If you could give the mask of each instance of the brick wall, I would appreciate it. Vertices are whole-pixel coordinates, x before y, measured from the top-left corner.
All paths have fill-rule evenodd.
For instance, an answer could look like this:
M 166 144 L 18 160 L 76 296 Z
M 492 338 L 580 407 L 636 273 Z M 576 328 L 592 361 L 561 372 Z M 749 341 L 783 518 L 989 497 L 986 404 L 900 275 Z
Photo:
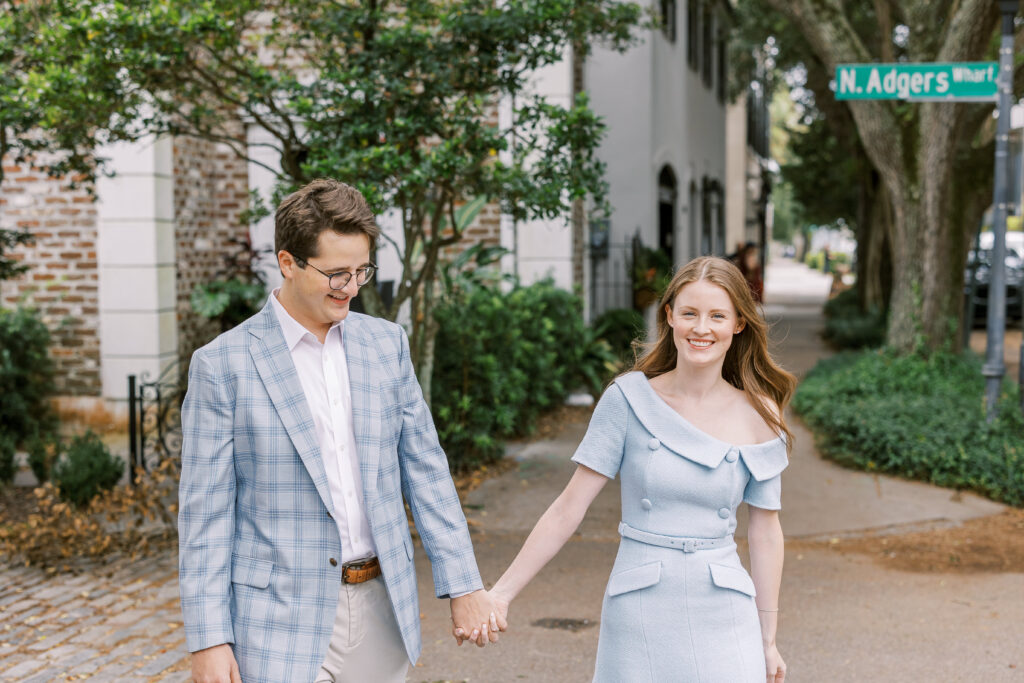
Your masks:
M 176 223 L 176 250 L 178 333 L 179 356 L 186 361 L 195 349 L 212 339 L 220 332 L 218 327 L 193 313 L 189 302 L 192 291 L 196 284 L 210 280 L 225 266 L 224 255 L 237 248 L 228 243 L 232 237 L 245 239 L 248 235 L 248 226 L 241 223 L 239 214 L 248 207 L 248 183 L 246 163 L 238 158 L 224 145 L 192 138 L 178 137 L 174 143 L 174 200 Z
M 47 178 L 45 174 L 25 167 L 4 162 L 4 180 L 0 190 L 0 227 L 7 229 L 27 229 L 35 238 L 34 244 L 20 246 L 12 253 L 32 268 L 19 278 L 0 283 L 0 300 L 6 309 L 24 301 L 39 310 L 52 335 L 51 353 L 56 365 L 55 394 L 69 396 L 97 396 L 101 395 L 97 254 L 97 213 L 93 200 L 84 189 L 69 190 L 67 180 Z

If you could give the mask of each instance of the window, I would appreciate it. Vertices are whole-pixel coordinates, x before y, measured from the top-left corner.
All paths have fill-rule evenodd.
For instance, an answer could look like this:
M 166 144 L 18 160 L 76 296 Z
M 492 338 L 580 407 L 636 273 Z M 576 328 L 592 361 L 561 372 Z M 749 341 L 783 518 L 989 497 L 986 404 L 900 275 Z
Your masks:
M 724 30 L 719 34 L 717 64 L 717 94 L 719 102 L 723 104 L 726 102 L 727 94 L 727 36 Z
M 691 69 L 697 70 L 699 61 L 699 29 L 698 25 L 699 21 L 698 0 L 687 0 L 687 62 Z
M 705 85 L 710 88 L 712 84 L 712 62 L 714 51 L 714 43 L 715 39 L 710 4 L 703 7 L 701 26 L 701 68 L 702 78 Z
M 702 177 L 701 208 L 700 245 L 700 255 L 704 256 L 714 254 L 713 232 L 712 225 L 712 213 L 710 179 L 706 176 Z
M 689 188 L 688 224 L 691 248 L 690 255 L 690 259 L 703 254 L 701 247 L 697 221 L 698 211 L 699 194 L 697 185 L 695 181 L 691 181 Z
M 677 33 L 676 0 L 660 0 L 660 15 L 662 32 L 670 43 L 676 43 Z
M 677 198 L 678 192 L 676 176 L 670 166 L 665 165 L 660 172 L 658 179 L 658 215 L 659 231 L 658 246 L 674 263 L 675 257 L 675 223 Z

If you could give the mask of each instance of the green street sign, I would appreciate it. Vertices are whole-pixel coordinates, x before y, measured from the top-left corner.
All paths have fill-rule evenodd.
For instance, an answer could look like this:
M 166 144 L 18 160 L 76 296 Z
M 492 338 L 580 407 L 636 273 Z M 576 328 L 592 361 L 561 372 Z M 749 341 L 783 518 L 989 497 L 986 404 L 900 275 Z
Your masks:
M 872 99 L 898 99 L 912 101 L 994 101 L 997 94 L 997 77 L 999 69 L 997 62 L 966 62 L 959 63 L 842 64 L 836 67 L 836 99 L 843 100 Z

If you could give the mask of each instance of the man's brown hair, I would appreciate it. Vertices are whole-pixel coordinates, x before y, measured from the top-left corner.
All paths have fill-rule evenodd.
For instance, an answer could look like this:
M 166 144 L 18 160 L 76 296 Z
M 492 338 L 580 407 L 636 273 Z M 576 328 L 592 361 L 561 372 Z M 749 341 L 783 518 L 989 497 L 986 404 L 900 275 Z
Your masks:
M 317 255 L 318 238 L 321 232 L 329 229 L 340 234 L 363 234 L 368 237 L 371 253 L 381 230 L 376 224 L 374 215 L 361 193 L 350 185 L 331 179 L 317 179 L 289 195 L 280 203 L 275 215 L 275 253 L 285 250 L 303 262 Z

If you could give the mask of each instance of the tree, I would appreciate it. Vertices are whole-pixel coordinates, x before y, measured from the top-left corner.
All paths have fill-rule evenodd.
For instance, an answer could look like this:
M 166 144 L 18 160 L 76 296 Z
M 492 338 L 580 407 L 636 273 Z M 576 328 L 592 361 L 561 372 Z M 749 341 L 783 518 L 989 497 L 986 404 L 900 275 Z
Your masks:
M 452 3 L 438 0 L 334 2 L 311 3 L 304 0 L 178 0 L 174 2 L 83 0 L 72 8 L 58 2 L 60 19 L 91 38 L 79 59 L 117 69 L 106 84 L 124 95 L 124 116 L 136 137 L 157 134 L 192 136 L 228 144 L 238 155 L 254 162 L 238 121 L 243 120 L 263 130 L 280 160 L 278 196 L 319 176 L 329 175 L 357 186 L 377 211 L 395 210 L 401 221 L 402 241 L 385 236 L 385 248 L 398 248 L 403 270 L 393 302 L 386 308 L 373 287 L 362 291 L 369 312 L 394 320 L 405 302 L 412 304 L 411 352 L 421 380 L 430 377 L 436 276 L 446 249 L 462 240 L 465 223 L 455 220 L 456 209 L 477 198 L 500 203 L 502 210 L 519 219 L 562 217 L 577 198 L 590 196 L 598 207 L 604 206 L 603 165 L 595 155 L 604 127 L 582 96 L 566 108 L 529 92 L 526 85 L 537 69 L 559 61 L 573 40 L 601 41 L 618 50 L 627 49 L 643 13 L 637 5 L 606 0 L 462 0 Z M 514 125 L 503 128 L 496 123 L 499 102 L 514 101 Z M 61 113 L 71 117 L 83 103 L 71 102 Z
M 66 176 L 70 183 L 89 182 L 102 168 L 102 161 L 92 154 L 95 149 L 104 144 L 128 137 L 122 113 L 131 106 L 132 97 L 122 91 L 117 81 L 118 64 L 94 62 L 85 49 L 91 39 L 81 15 L 75 16 L 74 10 L 52 1 L 21 2 L 14 0 L 0 0 L 0 165 L 0 183 L 4 181 L 6 164 L 27 166 L 54 176 Z M 5 252 L 31 240 L 31 234 L 0 228 L 0 280 L 12 278 L 24 272 L 26 266 L 13 260 Z M 63 12 L 68 14 L 68 21 L 57 21 Z
M 892 248 L 894 279 L 887 342 L 898 349 L 957 347 L 960 339 L 956 332 L 961 317 L 962 278 L 967 242 L 986 203 L 981 192 L 991 180 L 991 136 L 986 133 L 992 105 L 936 102 L 918 103 L 861 100 L 847 103 L 868 160 L 877 174 L 892 211 L 890 243 Z M 798 29 L 826 74 L 832 74 L 838 64 L 903 59 L 912 62 L 950 62 L 975 61 L 994 55 L 994 37 L 998 16 L 996 4 L 988 0 L 878 0 L 871 6 L 834 0 L 764 0 Z M 970 188 L 960 183 L 968 169 L 981 169 L 987 156 L 987 180 L 979 184 L 973 177 Z

